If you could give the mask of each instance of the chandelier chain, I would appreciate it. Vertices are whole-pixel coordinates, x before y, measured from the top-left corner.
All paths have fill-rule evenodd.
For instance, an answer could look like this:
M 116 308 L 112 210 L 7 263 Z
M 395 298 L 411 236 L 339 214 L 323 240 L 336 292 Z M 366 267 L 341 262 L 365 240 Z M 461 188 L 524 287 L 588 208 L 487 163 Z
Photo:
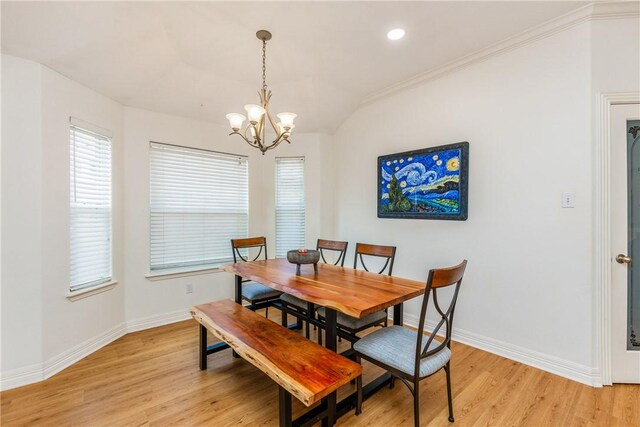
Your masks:
M 263 40 L 262 57 L 262 71 L 263 89 L 265 90 L 267 89 L 266 78 L 266 40 Z

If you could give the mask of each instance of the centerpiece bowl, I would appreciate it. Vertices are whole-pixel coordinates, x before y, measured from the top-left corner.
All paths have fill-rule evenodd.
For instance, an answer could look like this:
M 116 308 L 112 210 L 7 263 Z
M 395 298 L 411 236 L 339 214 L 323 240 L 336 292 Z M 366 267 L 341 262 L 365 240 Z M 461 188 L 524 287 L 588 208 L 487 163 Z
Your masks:
M 300 266 L 304 264 L 313 264 L 314 268 L 314 272 L 318 273 L 317 272 L 317 264 L 320 258 L 320 252 L 316 250 L 311 250 L 302 249 L 298 250 L 291 250 L 287 252 L 287 260 L 291 263 L 296 265 L 296 275 L 300 275 Z

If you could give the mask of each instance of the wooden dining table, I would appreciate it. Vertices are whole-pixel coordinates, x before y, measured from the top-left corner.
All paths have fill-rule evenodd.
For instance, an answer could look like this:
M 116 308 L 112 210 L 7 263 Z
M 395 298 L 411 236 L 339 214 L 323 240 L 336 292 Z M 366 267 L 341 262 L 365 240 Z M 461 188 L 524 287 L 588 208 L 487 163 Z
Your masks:
M 337 316 L 338 312 L 357 318 L 361 318 L 384 309 L 393 307 L 393 325 L 403 325 L 403 302 L 421 295 L 425 292 L 425 283 L 418 281 L 327 264 L 319 263 L 315 272 L 312 265 L 302 265 L 301 274 L 296 275 L 296 266 L 285 259 L 270 259 L 257 261 L 235 263 L 221 266 L 220 269 L 235 275 L 235 301 L 242 305 L 242 280 L 250 280 L 297 297 L 316 307 L 325 307 L 324 326 L 326 332 L 325 347 L 336 352 L 338 331 Z M 391 381 L 391 377 L 388 373 L 367 384 L 364 389 L 365 399 Z M 355 406 L 355 393 L 338 403 L 336 413 L 340 416 Z M 353 353 L 349 350 L 341 354 L 349 356 Z M 310 411 L 309 418 L 312 421 L 313 411 Z M 336 405 L 336 401 L 327 403 Z

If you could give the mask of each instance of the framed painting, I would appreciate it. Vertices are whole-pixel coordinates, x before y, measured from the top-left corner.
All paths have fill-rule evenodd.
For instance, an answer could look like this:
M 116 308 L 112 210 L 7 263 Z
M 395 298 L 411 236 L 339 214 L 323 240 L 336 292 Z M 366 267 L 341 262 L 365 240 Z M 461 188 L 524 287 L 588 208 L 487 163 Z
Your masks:
M 445 145 L 407 152 L 386 155 L 378 157 L 378 189 L 377 214 L 379 218 L 400 218 L 450 220 L 466 220 L 468 213 L 468 186 L 469 142 Z

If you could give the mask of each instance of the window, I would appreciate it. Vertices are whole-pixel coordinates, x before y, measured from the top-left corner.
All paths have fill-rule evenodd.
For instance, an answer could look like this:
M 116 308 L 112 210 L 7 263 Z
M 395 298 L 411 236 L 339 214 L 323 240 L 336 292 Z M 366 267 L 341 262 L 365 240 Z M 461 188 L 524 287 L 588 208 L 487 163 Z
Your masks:
M 304 185 L 304 158 L 276 158 L 276 257 L 286 257 L 287 251 L 295 249 L 304 248 L 305 244 L 305 208 Z
M 248 229 L 248 162 L 246 157 L 152 142 L 150 146 L 150 268 L 152 272 L 171 269 L 189 270 L 216 266 L 233 260 L 229 239 L 247 237 Z
M 111 204 L 111 138 L 71 124 L 70 129 L 70 292 L 112 281 L 111 241 L 112 211 Z

